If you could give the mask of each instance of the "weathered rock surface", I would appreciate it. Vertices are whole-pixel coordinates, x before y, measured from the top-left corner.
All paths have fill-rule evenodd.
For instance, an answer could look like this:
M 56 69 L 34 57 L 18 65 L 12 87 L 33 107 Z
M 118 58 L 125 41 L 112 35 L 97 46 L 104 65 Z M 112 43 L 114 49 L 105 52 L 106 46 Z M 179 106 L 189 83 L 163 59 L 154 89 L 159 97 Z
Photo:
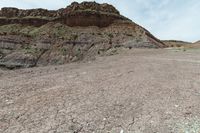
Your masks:
M 78 2 L 74 2 L 66 8 L 66 13 L 72 13 L 78 11 L 82 11 L 86 10 L 104 13 L 107 13 L 120 15 L 119 11 L 114 7 L 111 5 L 105 3 L 103 4 L 99 4 L 95 2 L 82 2 L 80 5 Z
M 44 9 L 33 9 L 25 10 L 14 8 L 2 8 L 0 12 L 0 17 L 1 17 L 0 21 L 0 25 L 11 24 L 16 24 L 14 23 L 21 24 L 39 26 L 43 25 L 49 22 L 61 22 L 69 26 L 92 26 L 105 27 L 111 24 L 116 20 L 128 20 L 128 19 L 120 15 L 119 11 L 116 10 L 112 5 L 106 4 L 100 4 L 93 2 L 83 2 L 80 4 L 76 2 L 73 2 L 70 6 L 66 7 L 66 8 L 53 11 Z
M 75 2 L 65 8 L 54 11 L 51 11 L 43 9 L 35 9 L 23 10 L 15 8 L 3 8 L 0 12 L 0 62 L 1 66 L 10 68 L 10 63 L 13 69 L 14 68 L 19 66 L 24 67 L 36 66 L 54 64 L 61 64 L 83 60 L 94 59 L 96 55 L 103 55 L 109 53 L 105 51 L 110 51 L 114 54 L 112 50 L 113 49 L 143 47 L 148 48 L 162 48 L 166 45 L 156 38 L 148 31 L 120 14 L 112 5 L 106 4 L 100 4 L 93 2 L 85 2 L 79 3 Z
M 24 10 L 16 8 L 12 8 L 6 7 L 4 8 L 2 8 L 0 13 L 1 17 L 5 17 L 9 18 L 14 17 L 25 17 L 30 16 L 35 17 L 37 16 L 54 17 L 55 14 L 56 16 L 56 11 L 49 11 L 45 9 L 36 9 Z
M 37 59 L 38 58 L 34 57 L 34 55 L 22 52 L 14 52 L 10 54 L 9 54 L 3 58 L 4 59 L 0 62 L 0 66 L 9 68 L 10 69 L 18 68 L 23 67 L 31 67 L 35 66 L 35 64 Z

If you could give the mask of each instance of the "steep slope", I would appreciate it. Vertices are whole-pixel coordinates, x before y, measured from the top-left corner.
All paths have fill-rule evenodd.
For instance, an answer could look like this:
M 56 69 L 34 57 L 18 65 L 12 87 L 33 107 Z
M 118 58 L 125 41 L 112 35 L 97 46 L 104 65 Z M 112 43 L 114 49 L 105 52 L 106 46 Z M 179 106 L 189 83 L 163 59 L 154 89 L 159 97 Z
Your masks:
M 75 2 L 65 8 L 53 11 L 49 11 L 44 9 L 37 9 L 23 10 L 15 8 L 2 8 L 0 12 L 0 62 L 1 66 L 9 68 L 24 67 L 29 67 L 41 65 L 56 64 L 62 64 L 81 60 L 94 58 L 98 54 L 102 55 L 107 51 L 121 47 L 133 48 L 134 47 L 161 48 L 166 45 L 157 39 L 148 31 L 120 14 L 112 5 L 106 4 L 100 4 L 93 2 L 85 2 L 79 3 Z

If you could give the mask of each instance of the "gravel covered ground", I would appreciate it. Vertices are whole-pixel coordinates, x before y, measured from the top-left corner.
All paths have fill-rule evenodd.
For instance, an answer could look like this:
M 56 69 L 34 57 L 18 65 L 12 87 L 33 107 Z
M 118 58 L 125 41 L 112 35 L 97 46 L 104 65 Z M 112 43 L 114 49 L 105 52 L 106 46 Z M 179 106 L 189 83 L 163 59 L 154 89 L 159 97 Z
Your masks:
M 200 133 L 200 50 L 178 51 L 167 49 L 134 49 L 129 51 L 124 51 L 117 55 L 106 57 L 98 57 L 95 61 L 83 63 L 75 63 L 59 66 L 53 66 L 23 69 L 12 71 L 4 70 L 0 70 L 0 132 L 3 133 L 109 133 Z

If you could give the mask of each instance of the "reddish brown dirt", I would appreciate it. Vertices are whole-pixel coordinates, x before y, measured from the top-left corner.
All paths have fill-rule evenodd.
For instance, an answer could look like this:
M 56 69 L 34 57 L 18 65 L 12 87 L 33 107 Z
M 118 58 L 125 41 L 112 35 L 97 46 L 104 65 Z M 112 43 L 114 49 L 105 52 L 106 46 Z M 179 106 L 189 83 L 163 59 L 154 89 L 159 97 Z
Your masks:
M 176 52 L 172 50 L 161 50 L 136 49 L 123 52 L 121 54 L 108 57 L 100 57 L 96 60 L 92 62 L 68 64 L 61 66 L 54 66 L 24 69 L 12 71 L 0 70 L 0 132 L 5 133 L 67 133 L 158 133 L 199 133 L 200 131 L 200 68 L 200 56 L 199 51 L 180 51 Z

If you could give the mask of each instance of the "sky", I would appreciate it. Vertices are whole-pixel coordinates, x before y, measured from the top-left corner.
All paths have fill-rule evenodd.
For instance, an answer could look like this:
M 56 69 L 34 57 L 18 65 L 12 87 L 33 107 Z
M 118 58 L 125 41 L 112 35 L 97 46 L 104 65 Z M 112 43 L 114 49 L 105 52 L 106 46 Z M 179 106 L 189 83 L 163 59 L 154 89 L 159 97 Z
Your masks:
M 154 35 L 158 38 L 164 40 L 180 40 L 194 42 L 200 39 L 200 0 L 95 0 L 96 2 L 101 3 L 108 3 L 113 5 L 119 10 L 121 14 L 129 18 L 133 21 L 142 26 L 148 30 Z M 0 0 L 0 8 L 5 7 L 15 7 L 24 9 L 39 8 L 53 9 L 57 9 L 65 7 L 74 1 L 74 0 L 55 0 L 57 1 L 51 0 Z M 84 0 L 75 0 L 76 2 L 81 2 Z

